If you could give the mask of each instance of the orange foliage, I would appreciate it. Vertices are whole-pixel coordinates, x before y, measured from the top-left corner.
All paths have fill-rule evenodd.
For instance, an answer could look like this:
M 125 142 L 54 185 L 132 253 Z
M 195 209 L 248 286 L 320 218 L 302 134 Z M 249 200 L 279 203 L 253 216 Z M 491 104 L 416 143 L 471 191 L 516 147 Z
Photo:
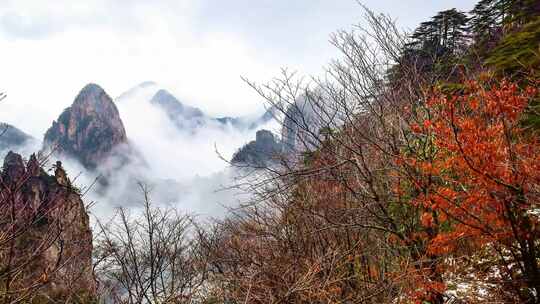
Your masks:
M 540 143 L 537 137 L 528 133 L 519 123 L 531 100 L 538 93 L 535 88 L 520 90 L 516 84 L 504 81 L 497 85 L 487 85 L 469 80 L 461 92 L 450 95 L 436 93 L 427 101 L 427 108 L 430 118 L 412 126 L 411 130 L 421 139 L 431 144 L 432 152 L 428 157 L 404 156 L 399 160 L 418 171 L 412 182 L 421 194 L 412 201 L 413 205 L 425 207 L 425 212 L 420 216 L 423 227 L 436 229 L 436 236 L 429 240 L 427 254 L 442 256 L 455 253 L 463 241 L 504 252 L 502 265 L 498 265 L 508 281 L 520 288 L 540 291 L 540 275 L 537 261 L 540 230 L 539 220 L 540 202 Z M 515 270 L 512 263 L 519 265 L 520 271 Z M 436 224 L 433 215 L 437 215 Z M 429 289 L 434 286 L 424 286 Z

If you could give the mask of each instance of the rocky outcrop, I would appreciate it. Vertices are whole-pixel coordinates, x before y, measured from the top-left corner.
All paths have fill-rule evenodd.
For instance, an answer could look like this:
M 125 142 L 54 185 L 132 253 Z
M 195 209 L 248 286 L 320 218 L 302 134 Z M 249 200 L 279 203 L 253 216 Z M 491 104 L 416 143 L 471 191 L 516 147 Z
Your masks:
M 13 126 L 5 123 L 0 123 L 0 151 L 8 149 L 22 146 L 34 139 L 31 136 L 27 134 Z
M 46 132 L 44 139 L 44 149 L 52 149 L 58 154 L 72 157 L 80 161 L 80 163 L 88 169 L 95 169 L 100 163 L 104 161 L 113 154 L 116 148 L 122 145 L 127 145 L 127 138 L 124 126 L 120 117 L 118 110 L 112 100 L 102 88 L 95 84 L 87 84 L 80 92 L 71 106 L 65 110 Z
M 282 148 L 280 143 L 275 138 L 271 132 L 267 130 L 259 130 L 256 134 L 256 140 L 252 141 L 241 148 L 234 154 L 231 163 L 235 165 L 245 165 L 258 168 L 265 167 L 279 161 L 280 152 Z
M 5 282 L 11 271 L 17 270 L 17 276 L 10 276 L 12 290 L 32 290 L 33 295 L 38 294 L 43 297 L 59 299 L 72 295 L 79 297 L 92 297 L 96 291 L 96 283 L 92 268 L 92 234 L 89 222 L 89 218 L 77 189 L 74 188 L 59 162 L 54 166 L 55 175 L 51 176 L 43 169 L 34 154 L 25 164 L 21 156 L 10 151 L 5 158 L 3 168 L 0 174 L 0 193 L 0 230 L 13 238 L 6 240 L 2 238 L 0 249 L 0 268 L 9 272 L 0 272 L 0 281 Z

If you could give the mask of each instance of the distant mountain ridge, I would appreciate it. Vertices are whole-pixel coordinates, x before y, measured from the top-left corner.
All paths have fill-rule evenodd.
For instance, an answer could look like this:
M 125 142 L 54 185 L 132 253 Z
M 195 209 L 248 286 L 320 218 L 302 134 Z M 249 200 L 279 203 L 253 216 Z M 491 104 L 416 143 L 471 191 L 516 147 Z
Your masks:
M 139 165 L 147 165 L 142 157 L 129 143 L 127 132 L 121 117 L 122 113 L 133 123 L 135 118 L 138 120 L 140 109 L 150 109 L 143 107 L 129 115 L 123 111 L 130 108 L 129 102 L 141 102 L 163 112 L 178 130 L 185 131 L 192 135 L 207 128 L 218 128 L 226 132 L 253 132 L 274 118 L 276 108 L 271 108 L 261 114 L 256 115 L 232 117 L 214 117 L 206 114 L 198 108 L 184 104 L 168 91 L 159 87 L 155 82 L 144 82 L 120 95 L 114 102 L 104 89 L 97 84 L 91 83 L 83 87 L 74 99 L 72 104 L 62 112 L 45 133 L 42 144 L 42 151 L 49 152 L 54 150 L 54 154 L 77 160 L 84 168 L 92 171 L 105 164 L 102 168 L 119 168 L 119 164 L 140 160 Z M 282 150 L 280 140 L 275 137 L 268 131 L 257 133 L 257 139 L 245 147 L 241 148 L 242 152 L 234 157 L 237 162 L 242 159 L 253 162 L 266 161 L 269 157 L 269 151 Z M 13 126 L 3 125 L 5 129 L 4 137 L 0 137 L 0 149 L 7 151 L 33 138 Z M 118 108 L 116 104 L 122 105 L 122 112 Z M 98 170 L 105 176 L 110 174 Z M 263 136 L 267 132 L 271 136 Z M 114 162 L 107 161 L 114 158 Z M 134 94 L 139 94 L 135 99 Z
M 257 115 L 253 117 L 242 117 L 244 116 L 234 117 L 227 116 L 221 117 L 214 117 L 205 113 L 199 108 L 187 105 L 183 103 L 174 95 L 154 82 L 146 81 L 128 90 L 116 98 L 116 102 L 129 102 L 129 99 L 138 92 L 145 91 L 143 99 L 163 111 L 174 125 L 182 130 L 187 130 L 195 133 L 198 129 L 208 125 L 223 127 L 230 127 L 240 130 L 254 130 L 265 124 L 273 119 L 275 110 L 274 108 L 269 109 L 261 115 Z
M 188 128 L 198 128 L 205 124 L 205 121 L 211 120 L 200 109 L 182 104 L 179 100 L 165 89 L 159 89 L 151 99 L 150 103 L 159 107 L 177 127 L 181 129 Z
M 5 123 L 0 123 L 0 151 L 8 149 L 13 149 L 17 147 L 20 147 L 28 143 L 29 141 L 34 140 L 34 138 L 17 128 L 9 124 Z

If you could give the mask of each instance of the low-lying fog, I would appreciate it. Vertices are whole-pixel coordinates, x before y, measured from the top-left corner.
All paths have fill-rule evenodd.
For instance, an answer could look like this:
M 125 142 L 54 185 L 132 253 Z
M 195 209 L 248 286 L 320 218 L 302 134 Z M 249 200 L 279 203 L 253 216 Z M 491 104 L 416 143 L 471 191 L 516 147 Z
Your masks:
M 267 129 L 277 133 L 280 125 L 274 120 L 254 129 L 245 128 L 241 129 L 210 123 L 198 129 L 180 129 L 169 119 L 164 111 L 148 102 L 160 88 L 156 83 L 132 88 L 115 100 L 128 137 L 129 143 L 142 157 L 133 159 L 129 165 L 119 168 L 113 159 L 104 164 L 99 170 L 110 174 L 107 178 L 109 185 L 105 192 L 95 185 L 91 187 L 98 174 L 86 170 L 74 160 L 63 159 L 64 167 L 75 184 L 83 190 L 85 203 L 93 202 L 90 212 L 98 218 L 106 220 L 114 214 L 114 207 L 123 206 L 134 209 L 141 206 L 143 197 L 138 181 L 147 184 L 151 190 L 150 197 L 155 204 L 173 206 L 184 212 L 203 217 L 222 217 L 229 207 L 234 207 L 247 198 L 247 194 L 229 187 L 237 183 L 237 178 L 245 173 L 231 167 L 225 160 L 230 160 L 235 151 L 243 145 L 254 139 L 257 129 Z M 36 140 L 24 147 L 17 150 L 26 158 L 41 148 L 41 142 Z M 51 168 L 53 158 L 45 167 Z M 254 113 L 255 117 L 264 113 Z M 1 151 L 3 155 L 8 151 Z

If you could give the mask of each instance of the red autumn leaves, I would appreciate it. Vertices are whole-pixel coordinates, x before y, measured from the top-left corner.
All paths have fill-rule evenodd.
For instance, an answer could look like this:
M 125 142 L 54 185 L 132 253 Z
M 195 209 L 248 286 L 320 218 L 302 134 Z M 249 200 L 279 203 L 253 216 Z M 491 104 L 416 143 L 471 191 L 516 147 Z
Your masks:
M 530 87 L 522 91 L 516 84 L 506 81 L 493 85 L 487 85 L 474 81 L 467 81 L 463 88 L 450 94 L 436 93 L 427 101 L 426 118 L 421 124 L 415 124 L 410 128 L 423 144 L 424 151 L 400 156 L 400 160 L 415 170 L 416 175 L 409 175 L 415 188 L 420 194 L 412 200 L 412 204 L 421 208 L 420 223 L 432 232 L 428 242 L 426 254 L 443 257 L 455 255 L 464 242 L 477 246 L 485 246 L 506 252 L 501 259 L 502 268 L 507 268 L 509 279 L 517 279 L 523 276 L 528 288 L 534 289 L 539 282 L 533 283 L 538 273 L 536 246 L 539 236 L 540 146 L 537 135 L 522 127 L 521 120 L 531 101 L 537 95 L 537 89 Z M 515 263 L 523 269 L 517 275 L 508 265 Z

